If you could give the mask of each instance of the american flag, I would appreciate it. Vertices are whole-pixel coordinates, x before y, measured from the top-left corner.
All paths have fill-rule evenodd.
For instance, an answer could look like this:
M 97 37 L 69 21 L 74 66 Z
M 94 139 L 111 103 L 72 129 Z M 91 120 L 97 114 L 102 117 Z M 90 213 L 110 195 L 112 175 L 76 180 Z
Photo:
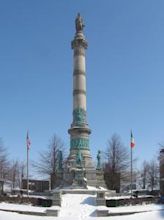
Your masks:
M 29 150 L 31 145 L 31 142 L 29 138 L 28 132 L 27 131 L 26 143 L 28 151 Z

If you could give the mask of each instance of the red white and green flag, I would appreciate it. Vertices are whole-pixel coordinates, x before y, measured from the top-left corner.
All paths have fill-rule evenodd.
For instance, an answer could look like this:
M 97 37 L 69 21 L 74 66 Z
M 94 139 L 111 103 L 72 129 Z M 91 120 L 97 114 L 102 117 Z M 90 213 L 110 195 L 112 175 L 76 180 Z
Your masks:
M 131 140 L 130 144 L 131 148 L 134 148 L 135 146 L 135 142 L 132 131 L 131 132 Z
M 27 131 L 26 143 L 28 151 L 29 150 L 31 145 L 31 143 L 28 132 Z

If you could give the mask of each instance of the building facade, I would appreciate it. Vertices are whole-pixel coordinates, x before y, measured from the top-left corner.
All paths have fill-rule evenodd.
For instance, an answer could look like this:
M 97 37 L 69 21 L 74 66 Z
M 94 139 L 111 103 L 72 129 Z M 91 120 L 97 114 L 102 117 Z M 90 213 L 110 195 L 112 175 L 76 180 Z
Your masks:
M 164 149 L 161 149 L 160 152 L 160 193 L 163 197 L 164 195 Z

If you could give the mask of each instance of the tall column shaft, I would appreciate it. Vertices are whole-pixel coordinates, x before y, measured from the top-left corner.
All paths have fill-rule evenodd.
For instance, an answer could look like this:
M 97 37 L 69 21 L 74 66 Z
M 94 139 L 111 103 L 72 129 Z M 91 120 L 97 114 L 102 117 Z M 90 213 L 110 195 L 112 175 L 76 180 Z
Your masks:
M 81 33 L 82 34 L 78 34 L 72 42 L 72 48 L 74 51 L 74 55 L 73 60 L 74 58 L 73 75 L 73 126 L 86 126 L 86 81 L 86 77 L 85 68 L 86 70 L 85 63 L 85 50 L 87 47 L 87 43 L 84 38 L 83 34 Z
M 81 108 L 85 110 L 86 112 L 86 83 L 85 66 L 85 52 L 84 48 L 80 47 L 82 48 L 75 48 L 74 51 L 74 63 L 73 80 L 73 110 L 78 109 L 76 108 Z
M 89 142 L 89 135 L 91 131 L 88 126 L 87 122 L 86 111 L 87 107 L 86 106 L 86 73 L 85 54 L 85 50 L 86 50 L 88 45 L 86 41 L 82 30 L 83 24 L 80 24 L 80 26 L 76 26 L 76 31 L 75 36 L 71 44 L 73 51 L 73 121 L 71 125 L 71 127 L 68 131 L 70 135 L 70 157 L 74 157 L 78 152 L 80 150 L 85 159 L 85 157 L 90 157 Z M 78 23 L 81 18 L 81 17 L 77 17 L 77 21 Z

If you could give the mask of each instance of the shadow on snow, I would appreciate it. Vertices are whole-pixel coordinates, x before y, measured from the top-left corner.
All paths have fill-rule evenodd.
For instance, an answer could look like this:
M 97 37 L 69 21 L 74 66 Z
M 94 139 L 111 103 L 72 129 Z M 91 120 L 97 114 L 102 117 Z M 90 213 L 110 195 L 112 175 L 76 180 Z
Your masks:
M 95 197 L 90 196 L 88 197 L 81 202 L 81 204 L 87 204 L 92 206 L 96 206 L 96 201 Z

